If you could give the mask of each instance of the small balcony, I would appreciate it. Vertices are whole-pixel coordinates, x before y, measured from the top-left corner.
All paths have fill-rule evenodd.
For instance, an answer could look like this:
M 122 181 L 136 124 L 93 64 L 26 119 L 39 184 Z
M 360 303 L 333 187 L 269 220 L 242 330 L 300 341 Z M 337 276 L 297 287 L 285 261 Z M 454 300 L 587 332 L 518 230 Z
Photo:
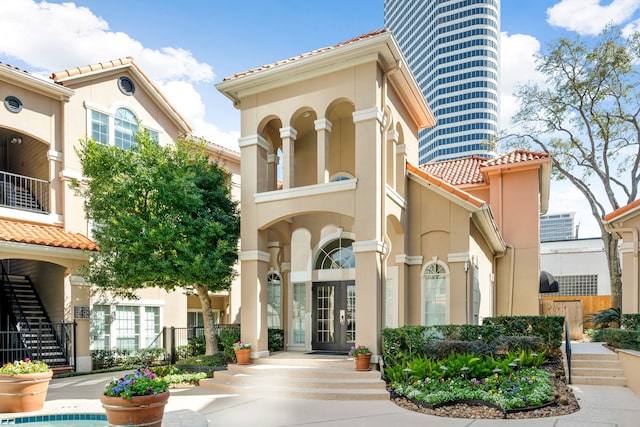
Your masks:
M 39 213 L 49 213 L 49 206 L 50 182 L 39 179 L 32 178 L 7 172 L 0 171 L 0 207 L 4 207 Z

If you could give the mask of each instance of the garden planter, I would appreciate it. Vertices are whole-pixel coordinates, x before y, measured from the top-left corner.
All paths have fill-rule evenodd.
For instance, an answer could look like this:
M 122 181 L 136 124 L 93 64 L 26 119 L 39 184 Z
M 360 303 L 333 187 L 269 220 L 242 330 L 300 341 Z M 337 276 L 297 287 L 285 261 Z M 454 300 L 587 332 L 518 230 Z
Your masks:
M 28 412 L 40 410 L 43 407 L 47 392 L 49 383 L 52 377 L 52 371 L 47 372 L 24 374 L 15 374 L 11 375 L 5 374 L 0 374 L 0 413 L 13 412 Z
M 164 409 L 170 395 L 169 391 L 154 395 L 134 396 L 130 401 L 124 398 L 107 396 L 103 394 L 100 398 L 102 405 L 106 412 L 107 420 L 110 426 L 132 426 L 161 427 Z
M 355 356 L 356 370 L 359 371 L 369 371 L 370 369 L 370 365 L 371 353 L 366 353 L 368 354 L 359 354 Z
M 242 365 L 246 365 L 250 363 L 250 357 L 251 349 L 241 349 L 239 350 L 234 350 L 235 352 L 236 358 L 237 360 L 237 364 Z

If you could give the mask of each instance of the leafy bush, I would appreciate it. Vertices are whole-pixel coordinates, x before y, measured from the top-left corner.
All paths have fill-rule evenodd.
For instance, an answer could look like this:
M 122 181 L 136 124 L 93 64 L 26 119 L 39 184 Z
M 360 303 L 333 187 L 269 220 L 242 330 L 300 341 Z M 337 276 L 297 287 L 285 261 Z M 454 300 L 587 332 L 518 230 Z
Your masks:
M 437 360 L 446 358 L 453 353 L 460 354 L 472 354 L 476 356 L 479 356 L 487 354 L 492 354 L 493 348 L 490 343 L 479 340 L 470 341 L 452 340 L 431 340 L 426 343 L 424 347 L 424 355 Z
M 625 349 L 631 349 L 638 350 L 639 334 L 636 330 L 628 330 L 613 328 L 604 328 L 603 331 L 604 340 L 610 345 L 616 348 Z
M 282 351 L 284 347 L 284 329 L 268 328 L 268 346 L 269 350 L 273 352 L 278 351 Z
M 537 336 L 504 336 L 499 341 L 498 352 L 502 353 L 515 352 L 526 350 L 540 353 L 545 351 L 545 345 L 543 339 Z
M 233 344 L 240 341 L 240 328 L 224 328 L 220 330 L 218 339 L 219 345 L 222 349 L 222 352 L 226 357 L 228 361 L 235 360 L 235 354 L 233 348 Z
M 201 355 L 182 360 L 179 361 L 179 366 L 186 367 L 187 371 L 189 366 L 225 366 L 231 359 L 224 352 L 220 352 L 214 355 Z
M 148 348 L 150 349 L 130 350 L 95 350 L 91 352 L 93 370 L 114 367 L 150 366 L 165 363 L 168 358 L 166 351 L 162 348 Z
M 194 356 L 201 355 L 206 353 L 206 341 L 204 336 L 193 336 L 188 341 L 187 352 L 188 356 Z
M 564 328 L 564 316 L 501 316 L 496 317 L 484 318 L 483 324 L 488 325 L 502 325 L 505 329 L 504 335 L 513 336 L 538 336 L 543 340 L 547 353 L 558 353 L 563 338 Z
M 626 314 L 622 314 L 621 325 L 624 329 L 631 330 L 640 330 L 640 314 L 636 313 L 630 313 Z
M 163 377 L 171 384 L 191 384 L 198 385 L 201 379 L 207 378 L 207 374 L 203 372 L 193 373 L 188 372 L 184 373 L 170 374 Z

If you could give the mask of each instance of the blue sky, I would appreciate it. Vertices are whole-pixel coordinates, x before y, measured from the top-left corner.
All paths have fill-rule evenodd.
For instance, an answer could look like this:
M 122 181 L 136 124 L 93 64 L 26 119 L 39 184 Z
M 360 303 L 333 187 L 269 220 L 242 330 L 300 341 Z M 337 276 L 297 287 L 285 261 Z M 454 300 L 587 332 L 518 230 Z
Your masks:
M 226 146 L 236 146 L 239 133 L 239 114 L 225 97 L 218 93 L 214 85 L 229 75 L 343 41 L 383 27 L 383 0 L 324 0 L 320 2 L 294 2 L 290 0 L 247 0 L 243 1 L 205 0 L 83 0 L 70 1 L 0 0 L 0 27 L 4 29 L 0 42 L 0 61 L 45 77 L 56 71 L 131 55 L 191 124 L 197 135 Z M 635 30 L 640 14 L 640 0 L 501 0 L 502 56 L 501 123 L 505 128 L 516 107 L 512 94 L 516 83 L 528 80 L 540 81 L 541 77 L 535 73 L 533 56 L 551 40 L 561 36 L 596 34 L 609 20 Z M 565 185 L 553 184 L 550 212 L 578 211 L 576 217 L 581 224 L 581 237 L 600 235 L 578 191 Z

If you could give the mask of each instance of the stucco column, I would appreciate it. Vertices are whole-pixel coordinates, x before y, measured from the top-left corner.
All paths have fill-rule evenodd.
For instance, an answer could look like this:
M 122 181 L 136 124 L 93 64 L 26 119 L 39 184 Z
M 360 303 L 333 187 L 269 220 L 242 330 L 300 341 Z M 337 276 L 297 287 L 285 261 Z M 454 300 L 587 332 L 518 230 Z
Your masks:
M 411 293 L 409 287 L 410 280 L 409 267 L 412 266 L 417 266 L 419 269 L 423 262 L 423 256 L 410 256 L 406 254 L 398 254 L 395 258 L 396 264 L 398 267 L 398 326 L 401 327 L 412 323 L 408 316 L 409 310 L 410 297 Z
M 317 183 L 329 183 L 329 172 L 328 167 L 329 155 L 330 133 L 332 129 L 332 124 L 328 119 L 324 118 L 322 119 L 314 120 L 315 128 L 317 132 Z
M 277 169 L 279 161 L 277 154 L 268 154 L 267 159 L 267 176 L 268 186 L 267 191 L 277 190 Z
M 355 174 L 358 180 L 358 186 L 355 193 L 355 201 L 356 211 L 353 228 L 357 239 L 353 246 L 356 258 L 356 343 L 367 345 L 375 355 L 381 354 L 381 345 L 380 334 L 384 323 L 382 289 L 383 278 L 382 259 L 385 250 L 383 224 L 384 220 L 383 197 L 386 197 L 385 178 L 382 174 L 382 127 L 383 115 L 379 108 L 373 107 L 353 112 L 353 119 L 355 126 Z
M 58 215 L 62 215 L 62 211 L 58 208 L 62 205 L 61 201 L 64 191 L 64 189 L 60 187 L 64 185 L 63 181 L 60 177 L 60 172 L 62 171 L 63 153 L 58 151 L 50 150 L 47 152 L 47 156 L 49 163 L 49 177 L 50 187 L 48 197 L 49 195 L 49 212 Z
M 295 184 L 294 181 L 294 171 L 295 169 L 294 165 L 295 161 L 294 154 L 294 144 L 297 137 L 297 131 L 292 127 L 284 127 L 280 129 L 280 136 L 282 140 L 283 152 L 283 189 L 293 188 Z
M 270 256 L 267 250 L 266 232 L 258 230 L 257 221 L 257 207 L 254 201 L 254 194 L 267 190 L 267 154 L 269 146 L 266 140 L 257 134 L 240 138 L 239 143 L 241 151 L 241 174 L 242 178 L 241 195 L 242 214 L 241 219 L 241 248 L 239 256 L 241 276 L 240 278 L 241 294 L 240 321 L 241 325 L 241 340 L 252 343 L 252 357 L 263 357 L 268 356 L 267 309 L 267 275 Z
M 405 181 L 406 173 L 407 151 L 407 144 L 396 144 L 395 170 L 396 182 L 395 180 L 396 190 L 401 196 L 406 198 L 406 179 Z
M 399 135 L 397 131 L 393 129 L 391 129 L 386 132 L 386 139 L 385 144 L 391 144 L 392 148 L 389 154 L 392 157 L 388 163 L 391 169 L 387 173 L 390 178 L 390 185 L 393 189 L 397 191 L 397 175 L 396 171 L 398 166 L 397 161 L 396 146 L 398 141 Z
M 268 357 L 269 353 L 268 346 L 267 301 L 267 277 L 270 258 L 269 252 L 261 250 L 241 250 L 239 257 L 241 264 L 241 285 L 242 289 L 241 300 L 241 340 L 252 344 L 251 358 Z

